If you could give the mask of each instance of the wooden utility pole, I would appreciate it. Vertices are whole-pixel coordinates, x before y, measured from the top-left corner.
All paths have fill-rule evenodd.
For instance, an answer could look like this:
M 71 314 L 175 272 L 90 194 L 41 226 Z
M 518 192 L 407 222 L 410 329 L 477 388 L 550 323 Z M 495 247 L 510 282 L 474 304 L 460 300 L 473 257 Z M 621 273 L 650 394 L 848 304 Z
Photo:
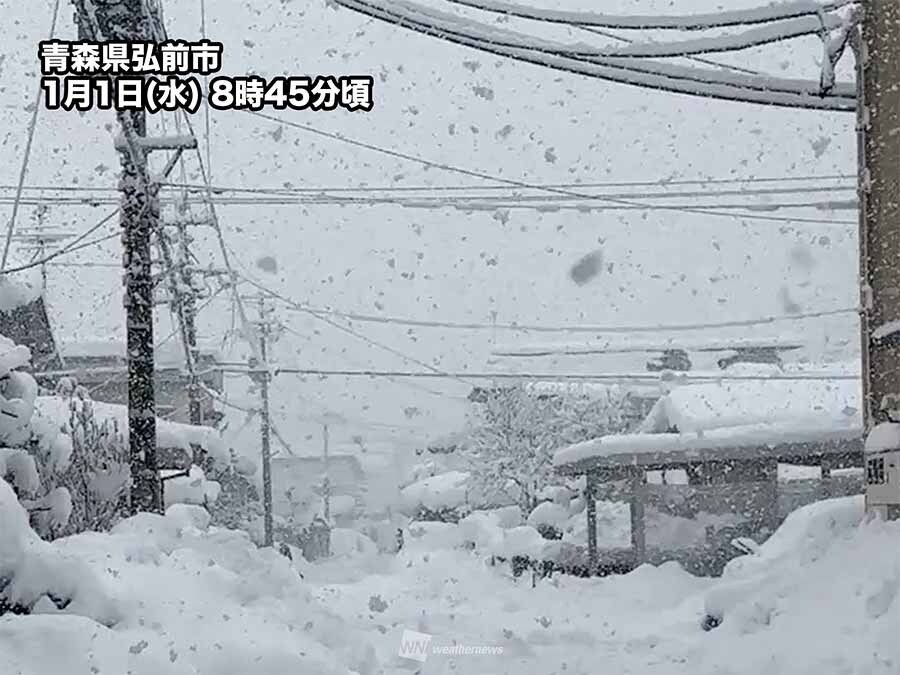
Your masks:
M 256 359 L 251 359 L 251 365 L 257 373 L 260 386 L 261 399 L 260 422 L 263 477 L 264 528 L 264 546 L 272 546 L 274 541 L 273 528 L 273 516 L 270 435 L 269 382 L 270 376 L 268 360 L 268 340 L 270 329 L 268 313 L 264 296 L 259 297 L 259 314 L 260 318 L 258 323 L 261 363 L 257 364 L 252 363 Z
M 866 432 L 885 418 L 884 403 L 890 408 L 900 407 L 889 398 L 900 395 L 900 3 L 896 0 L 868 0 L 861 4 L 862 38 L 857 48 L 859 185 L 860 226 L 859 239 L 861 280 L 861 332 L 864 418 Z

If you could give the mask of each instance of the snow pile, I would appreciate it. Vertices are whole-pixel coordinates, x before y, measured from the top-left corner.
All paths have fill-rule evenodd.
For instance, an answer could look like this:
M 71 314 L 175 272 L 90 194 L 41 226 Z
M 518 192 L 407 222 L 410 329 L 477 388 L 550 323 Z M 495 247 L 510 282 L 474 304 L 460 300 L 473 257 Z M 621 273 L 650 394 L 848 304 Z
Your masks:
M 49 615 L 9 616 L 0 619 L 0 672 L 51 675 L 62 673 L 131 673 L 135 675 L 191 675 L 199 673 L 226 675 L 304 673 L 328 674 L 372 673 L 372 654 L 363 641 L 313 597 L 291 561 L 271 549 L 257 549 L 245 533 L 209 527 L 208 515 L 201 507 L 182 505 L 170 507 L 165 516 L 143 514 L 123 521 L 109 533 L 84 533 L 48 544 L 35 538 L 8 487 L 0 482 L 0 577 L 15 572 L 10 588 L 23 601 L 48 592 L 59 598 L 74 598 L 62 612 L 49 600 L 41 600 L 38 609 Z M 97 610 L 114 608 L 112 615 Z
M 345 528 L 332 528 L 330 535 L 330 544 L 331 554 L 336 557 L 354 557 L 359 556 L 368 557 L 377 555 L 378 551 L 378 547 L 375 542 L 365 535 L 354 530 Z
M 526 525 L 502 531 L 502 538 L 494 544 L 491 554 L 510 559 L 515 556 L 522 556 L 537 560 L 544 559 L 544 550 L 549 542 L 533 527 Z
M 330 497 L 329 504 L 330 513 L 332 517 L 337 518 L 348 517 L 353 515 L 357 508 L 356 498 L 349 495 L 334 495 Z
M 430 633 L 433 645 L 486 645 L 502 647 L 502 655 L 429 655 L 426 672 L 432 675 L 459 673 L 596 673 L 599 661 L 604 672 L 679 675 L 838 674 L 895 675 L 900 659 L 896 644 L 900 626 L 900 523 L 859 525 L 862 518 L 862 500 L 855 498 L 818 503 L 794 513 L 757 554 L 732 561 L 723 580 L 690 576 L 677 564 L 645 565 L 627 575 L 587 579 L 565 576 L 533 580 L 530 573 L 514 579 L 508 565 L 489 566 L 481 553 L 443 547 L 426 551 L 406 547 L 386 571 L 347 570 L 346 561 L 323 562 L 332 574 L 314 593 L 370 638 L 381 672 L 410 672 L 415 664 L 396 655 L 403 629 Z M 722 625 L 708 633 L 701 626 L 707 600 L 742 581 L 753 581 L 738 593 L 730 591 Z M 526 527 L 507 531 L 508 553 L 525 553 L 536 532 Z M 460 528 L 494 519 L 481 511 L 461 521 Z M 338 583 L 331 576 L 341 573 L 354 576 L 352 582 Z M 320 568 L 314 565 L 308 576 L 316 584 Z
M 527 525 L 533 527 L 546 526 L 561 529 L 569 519 L 569 512 L 567 508 L 559 504 L 547 501 L 537 505 L 527 518 Z
M 465 544 L 476 550 L 483 551 L 492 551 L 502 541 L 504 532 L 500 524 L 500 519 L 492 512 L 479 511 L 471 513 L 458 522 L 459 534 Z
M 40 539 L 29 526 L 27 513 L 18 501 L 11 487 L 0 479 L 0 599 L 12 606 L 27 608 L 36 613 L 58 612 L 83 616 L 103 624 L 113 624 L 118 618 L 118 611 L 92 572 L 77 558 L 65 555 L 57 547 Z M 16 672 L 1 667 L 0 672 Z
M 183 504 L 204 505 L 216 501 L 221 491 L 221 486 L 218 482 L 207 480 L 203 471 L 200 467 L 192 466 L 189 471 L 189 475 L 172 478 L 164 482 L 164 495 L 165 505 L 168 507 L 174 504 Z
M 409 485 L 401 490 L 401 507 L 406 514 L 413 515 L 423 508 L 433 511 L 458 508 L 465 505 L 467 501 L 469 472 L 451 471 L 421 480 Z
M 758 553 L 731 561 L 720 583 L 706 596 L 706 612 L 723 622 L 711 635 L 710 648 L 697 654 L 699 672 L 705 672 L 717 663 L 741 664 L 734 672 L 835 673 L 847 672 L 890 675 L 900 669 L 897 641 L 900 627 L 900 523 L 869 522 L 863 524 L 864 498 L 852 497 L 819 502 L 794 512 L 771 538 L 761 546 Z
M 456 524 L 450 523 L 423 521 L 418 521 L 410 524 L 404 533 L 404 548 L 420 551 L 434 551 L 452 549 L 461 547 L 464 543 L 461 528 Z

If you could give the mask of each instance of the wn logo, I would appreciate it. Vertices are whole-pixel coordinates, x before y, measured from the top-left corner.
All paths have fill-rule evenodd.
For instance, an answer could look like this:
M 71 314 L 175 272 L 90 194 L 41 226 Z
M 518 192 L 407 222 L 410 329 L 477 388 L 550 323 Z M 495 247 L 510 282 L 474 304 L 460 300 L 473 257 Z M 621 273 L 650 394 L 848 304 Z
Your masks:
M 400 657 L 419 661 L 424 663 L 427 659 L 430 649 L 430 644 L 432 639 L 432 635 L 409 630 L 404 630 L 402 634 L 398 654 Z

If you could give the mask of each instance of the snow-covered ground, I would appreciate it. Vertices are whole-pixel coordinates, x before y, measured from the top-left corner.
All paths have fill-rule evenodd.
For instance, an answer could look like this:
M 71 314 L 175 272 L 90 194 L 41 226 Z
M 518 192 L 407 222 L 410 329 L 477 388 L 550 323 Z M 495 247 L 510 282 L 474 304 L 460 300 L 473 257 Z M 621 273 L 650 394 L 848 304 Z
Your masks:
M 796 512 L 756 554 L 733 561 L 720 580 L 691 577 L 676 565 L 645 566 L 628 575 L 601 579 L 512 577 L 507 566 L 491 566 L 481 553 L 454 547 L 454 537 L 408 537 L 399 556 L 378 555 L 372 547 L 346 546 L 324 564 L 293 563 L 271 550 L 258 549 L 240 532 L 211 528 L 201 507 L 174 506 L 165 517 L 144 515 L 124 521 L 108 534 L 87 533 L 46 545 L 29 536 L 7 486 L 1 483 L 0 577 L 18 568 L 24 589 L 33 593 L 48 581 L 57 594 L 75 591 L 76 601 L 60 613 L 48 599 L 40 600 L 37 615 L 0 617 L 0 672 L 11 675 L 55 675 L 66 673 L 157 675 L 286 675 L 290 673 L 479 673 L 686 675 L 845 675 L 895 675 L 900 667 L 900 546 L 900 523 L 862 523 L 862 500 L 856 497 L 817 503 Z M 398 655 L 404 629 L 432 635 L 425 663 Z M 706 612 L 716 613 L 722 624 L 710 633 L 700 627 Z M 483 653 L 441 653 L 454 645 Z

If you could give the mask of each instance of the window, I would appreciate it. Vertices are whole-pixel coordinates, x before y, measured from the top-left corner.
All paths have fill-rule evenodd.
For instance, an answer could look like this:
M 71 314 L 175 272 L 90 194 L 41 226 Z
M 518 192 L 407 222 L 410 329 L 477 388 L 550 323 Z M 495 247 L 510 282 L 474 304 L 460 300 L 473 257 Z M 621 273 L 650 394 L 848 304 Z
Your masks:
M 886 483 L 886 478 L 884 462 L 884 458 L 874 458 L 868 460 L 867 464 L 866 479 L 867 484 L 872 485 L 880 485 Z

